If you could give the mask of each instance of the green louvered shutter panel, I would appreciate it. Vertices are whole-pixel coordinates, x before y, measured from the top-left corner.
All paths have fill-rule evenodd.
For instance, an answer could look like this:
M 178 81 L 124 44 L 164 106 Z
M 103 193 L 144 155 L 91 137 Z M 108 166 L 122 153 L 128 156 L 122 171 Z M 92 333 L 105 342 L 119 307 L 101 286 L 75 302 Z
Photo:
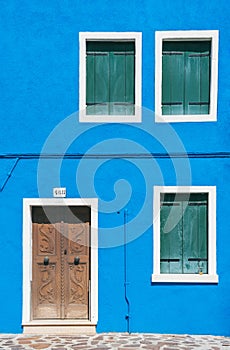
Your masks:
M 160 219 L 160 272 L 163 273 L 173 274 L 182 273 L 182 211 L 182 207 L 181 203 L 172 203 L 164 201 L 161 206 Z
M 210 42 L 199 42 L 189 43 L 185 43 L 186 76 L 185 77 L 185 114 L 209 114 L 210 86 Z
M 92 42 L 88 41 L 86 48 L 87 53 L 86 66 L 86 96 L 87 114 L 93 114 L 104 115 L 109 113 L 108 103 L 109 101 L 109 53 L 107 50 L 106 45 L 102 42 Z
M 210 65 L 211 63 L 211 59 L 210 54 L 211 52 L 210 50 L 203 53 L 200 58 L 201 74 L 201 86 L 200 90 L 201 92 L 201 96 L 200 101 L 201 99 L 200 113 L 203 114 L 209 114 L 210 112 L 210 89 L 211 73 L 210 75 L 211 69 Z
M 125 102 L 127 103 L 126 110 L 126 114 L 129 115 L 134 115 L 135 113 L 135 47 L 133 42 L 132 46 L 128 52 L 126 52 L 126 75 L 125 90 L 126 98 Z
M 177 42 L 163 42 L 162 67 L 162 115 L 181 114 L 209 114 L 210 94 L 210 66 L 211 44 L 209 41 L 199 41 L 195 42 L 191 41 L 185 41 Z
M 135 58 L 135 44 L 131 42 L 123 43 L 117 43 L 113 45 L 113 51 L 110 52 L 110 94 L 111 110 L 111 114 L 118 115 L 127 115 L 134 114 L 134 109 L 133 109 L 135 101 L 134 100 L 135 92 L 134 94 L 135 68 L 134 64 Z
M 122 43 L 118 42 L 87 42 L 87 77 L 86 86 L 87 106 L 88 114 L 101 114 L 105 115 L 109 114 L 118 115 L 134 114 L 134 98 L 135 94 L 134 90 L 135 70 L 134 62 L 135 62 L 135 42 Z
M 183 104 L 184 100 L 184 91 L 183 87 L 184 83 L 184 75 L 185 71 L 184 62 L 184 54 L 181 48 L 179 42 L 179 46 L 172 42 L 163 42 L 162 69 L 162 115 L 170 115 L 174 114 L 176 115 L 180 114 L 184 114 Z
M 116 51 L 118 52 L 111 52 L 110 55 L 110 103 L 111 101 L 110 108 L 110 114 L 117 115 L 121 114 L 125 114 L 125 82 L 126 78 L 125 75 L 125 68 L 126 64 L 125 59 L 125 54 L 123 54 L 123 52 Z
M 95 114 L 95 96 L 94 94 L 95 90 L 95 83 L 94 85 L 95 79 L 95 75 L 94 64 L 95 60 L 94 55 L 93 53 L 88 53 L 86 57 L 86 100 L 87 110 L 87 114 Z
M 183 246 L 183 271 L 188 274 L 207 273 L 208 271 L 208 248 L 207 215 L 207 194 L 192 194 L 188 203 L 183 202 L 184 209 L 183 222 L 183 235 L 184 239 Z
M 96 114 L 100 114 L 105 115 L 109 114 L 109 53 L 107 52 L 102 52 L 104 53 L 95 54 L 95 110 Z

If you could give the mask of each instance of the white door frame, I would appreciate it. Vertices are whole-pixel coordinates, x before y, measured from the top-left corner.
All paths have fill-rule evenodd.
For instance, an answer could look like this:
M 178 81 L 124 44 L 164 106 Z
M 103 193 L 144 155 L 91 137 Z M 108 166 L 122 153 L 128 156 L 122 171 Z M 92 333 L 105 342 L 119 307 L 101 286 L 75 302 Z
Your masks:
M 89 301 L 89 319 L 86 323 L 96 326 L 98 318 L 98 199 L 94 198 L 24 198 L 23 201 L 23 299 L 22 326 L 28 326 L 41 323 L 43 325 L 63 325 L 67 326 L 68 324 L 75 325 L 81 324 L 85 322 L 77 320 L 42 320 L 42 322 L 38 320 L 34 321 L 31 318 L 31 293 L 32 271 L 32 206 L 89 206 L 91 209 L 91 220 L 90 251 L 91 257 L 90 261 L 91 267 L 91 273 L 90 277 L 91 281 Z

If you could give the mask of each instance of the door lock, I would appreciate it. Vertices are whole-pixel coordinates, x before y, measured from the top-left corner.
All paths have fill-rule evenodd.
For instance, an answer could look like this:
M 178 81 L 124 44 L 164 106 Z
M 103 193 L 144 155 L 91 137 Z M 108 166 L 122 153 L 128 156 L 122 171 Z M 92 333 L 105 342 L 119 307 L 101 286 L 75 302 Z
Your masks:
M 78 256 L 74 258 L 74 265 L 79 265 L 80 261 L 80 258 Z
M 46 255 L 46 257 L 44 257 L 44 261 L 43 262 L 45 266 L 49 265 L 49 259 Z

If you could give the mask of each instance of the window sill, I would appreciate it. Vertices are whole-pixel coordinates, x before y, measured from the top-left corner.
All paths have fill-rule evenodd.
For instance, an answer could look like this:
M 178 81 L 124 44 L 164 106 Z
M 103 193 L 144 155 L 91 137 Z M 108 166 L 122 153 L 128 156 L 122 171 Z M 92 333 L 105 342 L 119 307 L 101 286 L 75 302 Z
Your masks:
M 218 275 L 214 274 L 215 275 L 201 274 L 203 275 L 197 274 L 152 274 L 152 282 L 155 283 L 204 283 L 218 283 L 218 279 L 219 281 Z
M 84 113 L 86 112 L 80 112 L 79 115 L 79 120 L 80 122 L 93 123 L 139 123 L 142 121 L 141 118 L 141 113 L 139 112 L 134 115 L 88 115 Z
M 156 113 L 155 121 L 158 123 L 164 123 L 183 122 L 213 122 L 217 121 L 217 117 L 216 114 L 203 114 L 183 115 L 164 115 L 158 114 Z

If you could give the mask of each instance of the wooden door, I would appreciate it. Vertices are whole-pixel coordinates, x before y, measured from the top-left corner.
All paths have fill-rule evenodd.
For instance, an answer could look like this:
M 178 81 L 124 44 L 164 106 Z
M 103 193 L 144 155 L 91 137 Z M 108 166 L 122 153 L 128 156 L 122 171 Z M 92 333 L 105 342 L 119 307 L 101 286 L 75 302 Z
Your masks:
M 89 223 L 67 224 L 62 222 L 54 224 L 43 224 L 33 223 L 33 261 L 32 284 L 32 319 L 88 319 L 89 315 Z

